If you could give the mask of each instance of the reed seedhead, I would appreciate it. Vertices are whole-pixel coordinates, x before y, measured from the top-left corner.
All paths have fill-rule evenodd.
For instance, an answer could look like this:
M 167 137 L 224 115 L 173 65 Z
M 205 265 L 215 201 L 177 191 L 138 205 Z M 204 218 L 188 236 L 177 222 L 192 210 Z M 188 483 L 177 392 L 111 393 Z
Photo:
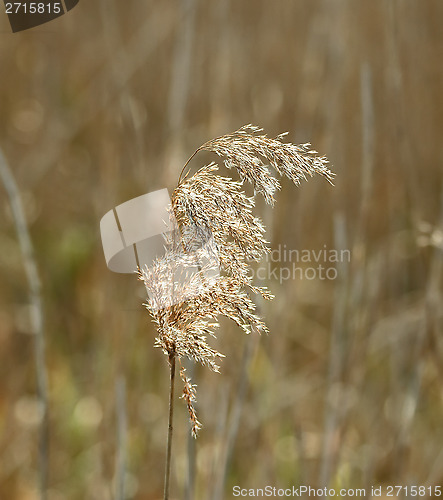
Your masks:
M 269 331 L 256 313 L 256 307 L 249 293 L 260 294 L 266 301 L 274 298 L 268 289 L 253 285 L 250 270 L 251 262 L 258 261 L 269 251 L 265 237 L 265 228 L 261 220 L 253 214 L 255 194 L 261 194 L 267 203 L 274 205 L 276 191 L 280 188 L 280 183 L 271 173 L 271 169 L 293 181 L 297 185 L 304 179 L 319 173 L 331 183 L 335 175 L 327 168 L 328 160 L 311 149 L 309 144 L 296 145 L 283 142 L 284 133 L 273 139 L 261 134 L 263 130 L 248 124 L 235 132 L 209 141 L 196 150 L 190 159 L 203 150 L 211 151 L 223 158 L 225 167 L 238 171 L 239 181 L 219 175 L 216 162 L 204 166 L 191 176 L 189 171 L 180 176 L 178 184 L 173 193 L 170 214 L 175 229 L 165 237 L 165 253 L 156 259 L 152 265 L 139 270 L 139 277 L 145 284 L 149 297 L 145 305 L 156 324 L 158 335 L 154 343 L 170 358 L 188 358 L 218 372 L 218 362 L 224 356 L 209 345 L 207 338 L 215 335 L 218 317 L 223 316 L 233 320 L 245 333 Z M 192 436 L 196 436 L 201 426 L 194 407 L 196 399 L 195 387 L 181 366 L 180 375 L 184 385 L 182 397 L 188 406 Z M 243 189 L 245 180 L 253 186 L 254 196 L 247 196 Z M 183 174 L 190 160 L 183 167 Z

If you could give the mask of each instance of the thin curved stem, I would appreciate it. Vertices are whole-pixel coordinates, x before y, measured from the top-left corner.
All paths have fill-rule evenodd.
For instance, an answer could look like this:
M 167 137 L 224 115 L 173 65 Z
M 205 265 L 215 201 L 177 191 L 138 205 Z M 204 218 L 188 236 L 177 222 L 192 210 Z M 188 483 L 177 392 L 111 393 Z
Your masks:
M 181 182 L 183 173 L 187 166 L 196 154 L 201 150 L 203 146 L 201 146 L 201 147 L 195 150 L 194 152 L 188 159 L 184 165 L 180 173 L 178 181 L 178 185 Z M 185 177 L 186 179 L 186 176 L 189 174 L 186 174 Z
M 168 431 L 167 440 L 167 447 L 166 468 L 165 473 L 164 496 L 164 500 L 169 500 L 169 485 L 170 481 L 171 459 L 172 444 L 173 428 L 173 400 L 174 396 L 175 376 L 175 352 L 171 352 L 168 359 L 170 368 L 170 383 L 169 406 Z
M 184 165 L 181 171 L 179 176 L 178 185 L 179 185 L 182 179 L 183 174 L 187 166 L 197 153 L 207 148 L 208 145 L 215 141 L 222 138 L 224 136 L 220 136 L 206 142 L 194 151 L 194 152 L 188 159 Z M 189 172 L 183 177 L 186 178 Z

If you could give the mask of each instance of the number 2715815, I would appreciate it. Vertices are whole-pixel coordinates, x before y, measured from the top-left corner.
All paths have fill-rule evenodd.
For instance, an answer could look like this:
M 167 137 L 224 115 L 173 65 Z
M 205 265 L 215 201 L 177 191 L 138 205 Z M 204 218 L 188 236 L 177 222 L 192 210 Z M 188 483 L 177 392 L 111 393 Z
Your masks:
M 387 486 L 387 497 L 395 496 L 397 497 L 402 495 L 403 493 L 410 497 L 421 497 L 429 495 L 433 496 L 438 497 L 442 496 L 442 491 L 441 486 L 427 486 L 429 487 L 421 486 Z
M 29 14 L 52 14 L 50 13 L 58 14 L 62 12 L 62 6 L 60 2 L 54 3 L 33 2 L 29 3 L 15 2 L 9 2 L 5 4 L 6 12 L 8 14 L 20 13 Z

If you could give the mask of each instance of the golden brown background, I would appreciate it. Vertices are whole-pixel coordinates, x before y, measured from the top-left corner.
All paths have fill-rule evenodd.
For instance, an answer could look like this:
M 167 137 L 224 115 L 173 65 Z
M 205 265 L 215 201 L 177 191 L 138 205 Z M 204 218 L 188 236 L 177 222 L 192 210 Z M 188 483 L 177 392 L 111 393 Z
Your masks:
M 328 156 L 337 175 L 335 189 L 318 177 L 296 188 L 285 181 L 273 211 L 259 203 L 257 208 L 267 225 L 272 249 L 284 244 L 289 249 L 350 249 L 352 261 L 339 264 L 337 280 L 269 280 L 276 300 L 259 306 L 272 332 L 268 337 L 247 337 L 225 322 L 214 344 L 226 355 L 219 375 L 197 367 L 198 411 L 204 427 L 194 447 L 189 443 L 186 406 L 176 398 L 172 491 L 173 499 L 223 500 L 233 498 L 232 487 L 258 488 L 268 484 L 285 488 L 300 484 L 350 488 L 384 485 L 441 485 L 443 481 L 443 343 L 442 339 L 443 165 L 443 2 L 439 0 L 268 0 L 82 1 L 68 15 L 33 30 L 12 34 L 5 13 L 0 15 L 0 146 L 20 189 L 42 283 L 49 392 L 49 500 L 161 499 L 167 419 L 168 371 L 165 356 L 153 348 L 154 328 L 142 305 L 144 292 L 133 276 L 113 274 L 105 266 L 99 231 L 100 216 L 121 202 L 165 186 L 172 192 L 182 165 L 202 142 L 251 122 L 272 135 L 288 130 L 290 142 L 312 142 L 314 148 Z M 35 362 L 27 282 L 8 197 L 0 184 L 0 500 L 39 500 L 38 445 L 41 414 L 36 392 Z M 192 163 L 194 169 L 207 159 L 204 155 Z

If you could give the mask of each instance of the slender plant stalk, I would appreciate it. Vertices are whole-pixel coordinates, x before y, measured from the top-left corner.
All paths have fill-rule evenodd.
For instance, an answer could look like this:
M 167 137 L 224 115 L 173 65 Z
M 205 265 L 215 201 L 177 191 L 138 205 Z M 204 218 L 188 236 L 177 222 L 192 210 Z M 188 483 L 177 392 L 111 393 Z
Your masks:
M 187 465 L 188 463 L 187 479 L 185 495 L 185 500 L 194 500 L 195 494 L 196 461 L 196 441 L 192 433 L 188 433 L 187 452 Z M 192 379 L 194 375 L 195 369 L 195 364 L 191 363 L 188 369 L 190 379 Z
M 117 421 L 117 451 L 116 474 L 116 487 L 115 500 L 124 500 L 125 496 L 126 457 L 127 431 L 126 397 L 126 382 L 124 376 L 119 376 L 116 383 L 116 399 Z
M 19 190 L 11 170 L 1 150 L 0 151 L 0 177 L 9 198 L 11 209 L 24 264 L 25 271 L 28 283 L 30 301 L 32 309 L 31 314 L 31 322 L 34 335 L 34 352 L 38 397 L 42 413 L 42 418 L 40 428 L 39 452 L 40 500 L 47 500 L 47 495 L 49 448 L 49 426 L 47 377 L 45 355 L 44 319 L 41 295 L 41 284 L 34 255 L 34 251 L 25 216 Z
M 171 459 L 172 444 L 173 430 L 173 418 L 174 398 L 175 376 L 175 352 L 171 352 L 168 357 L 170 369 L 170 384 L 169 407 L 168 429 L 167 442 L 167 449 L 166 466 L 165 473 L 164 496 L 164 500 L 169 500 L 169 485 L 170 481 Z
M 188 159 L 182 168 L 181 172 L 180 173 L 178 181 L 178 186 L 182 181 L 182 180 L 187 178 L 190 172 L 190 169 L 185 175 L 185 170 L 186 168 L 194 157 L 201 151 L 205 149 L 211 142 L 212 141 L 208 141 L 202 145 L 195 150 L 194 152 Z M 222 138 L 222 136 L 219 136 L 214 139 L 211 140 L 214 141 L 218 140 Z

